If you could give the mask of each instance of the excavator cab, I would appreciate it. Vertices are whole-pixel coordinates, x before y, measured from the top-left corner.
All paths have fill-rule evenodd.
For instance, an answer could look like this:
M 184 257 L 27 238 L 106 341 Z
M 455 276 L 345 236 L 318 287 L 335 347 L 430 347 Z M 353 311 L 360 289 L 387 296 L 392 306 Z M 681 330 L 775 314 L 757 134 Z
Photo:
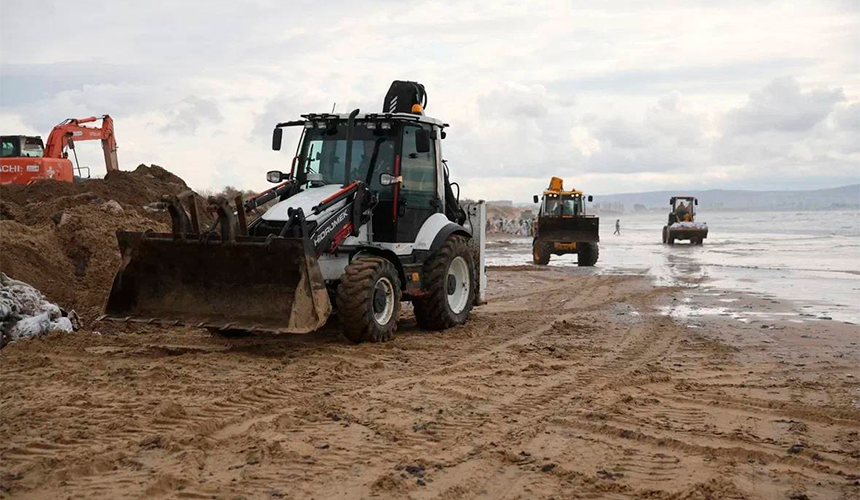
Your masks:
M 63 157 L 53 158 L 46 156 L 44 144 L 41 137 L 36 136 L 10 135 L 0 137 L 0 184 L 28 184 L 45 179 L 72 182 L 74 176 L 71 162 Z
M 5 158 L 23 157 L 36 158 L 41 158 L 44 153 L 44 144 L 40 136 L 24 136 L 18 135 L 16 136 L 4 136 L 0 137 L 0 144 L 2 144 L 2 151 L 0 151 L 0 157 Z

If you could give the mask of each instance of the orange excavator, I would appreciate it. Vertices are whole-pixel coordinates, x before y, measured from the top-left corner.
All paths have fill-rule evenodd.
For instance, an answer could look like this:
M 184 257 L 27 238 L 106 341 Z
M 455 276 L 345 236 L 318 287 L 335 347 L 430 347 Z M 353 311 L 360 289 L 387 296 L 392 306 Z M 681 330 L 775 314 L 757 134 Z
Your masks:
M 25 184 L 48 179 L 64 182 L 73 182 L 77 179 L 89 178 L 89 167 L 80 167 L 75 151 L 75 142 L 101 139 L 107 172 L 118 170 L 117 149 L 112 118 L 107 114 L 99 118 L 91 117 L 65 120 L 53 128 L 45 145 L 40 136 L 24 136 L 18 135 L 0 136 L 0 184 Z M 102 122 L 100 127 L 83 125 L 100 119 Z M 75 157 L 75 166 L 69 158 L 68 150 L 72 150 Z

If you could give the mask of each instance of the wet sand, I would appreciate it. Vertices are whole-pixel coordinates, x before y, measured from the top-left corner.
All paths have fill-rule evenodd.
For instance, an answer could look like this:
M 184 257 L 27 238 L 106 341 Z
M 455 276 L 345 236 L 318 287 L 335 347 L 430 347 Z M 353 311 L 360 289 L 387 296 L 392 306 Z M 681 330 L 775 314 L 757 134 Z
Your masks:
M 4 498 L 314 498 L 515 499 L 548 498 L 751 499 L 847 499 L 860 497 L 860 368 L 857 325 L 779 315 L 786 307 L 769 299 L 715 291 L 703 284 L 660 288 L 644 277 L 583 274 L 574 268 L 522 266 L 489 270 L 489 303 L 477 309 L 469 325 L 436 334 L 418 330 L 407 308 L 392 343 L 349 345 L 332 326 L 311 336 L 222 338 L 194 329 L 165 330 L 96 324 L 94 330 L 15 343 L 0 352 L 0 495 Z M 768 316 L 733 317 L 732 311 L 768 311 Z

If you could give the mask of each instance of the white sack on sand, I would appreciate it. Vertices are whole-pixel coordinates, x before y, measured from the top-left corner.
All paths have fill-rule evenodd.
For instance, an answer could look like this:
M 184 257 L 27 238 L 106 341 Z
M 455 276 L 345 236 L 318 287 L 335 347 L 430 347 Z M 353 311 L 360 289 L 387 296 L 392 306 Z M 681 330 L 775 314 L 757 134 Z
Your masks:
M 75 312 L 71 311 L 67 314 L 57 305 L 46 300 L 38 290 L 23 282 L 9 278 L 5 273 L 0 273 L 0 347 L 8 342 L 24 338 L 30 338 L 54 331 L 72 332 L 80 327 L 80 323 Z
M 673 223 L 670 227 L 674 229 L 684 228 L 685 229 L 693 229 L 704 230 L 708 229 L 707 223 L 701 222 L 690 222 L 684 221 L 682 222 L 677 222 Z

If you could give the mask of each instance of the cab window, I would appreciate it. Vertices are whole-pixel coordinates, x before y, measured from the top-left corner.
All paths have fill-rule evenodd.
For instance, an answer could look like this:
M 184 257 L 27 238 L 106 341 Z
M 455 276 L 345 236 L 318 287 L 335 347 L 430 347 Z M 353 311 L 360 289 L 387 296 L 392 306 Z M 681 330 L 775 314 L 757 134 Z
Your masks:
M 43 145 L 41 139 L 37 138 L 26 138 L 24 141 L 21 153 L 21 156 L 26 157 L 43 157 Z
M 431 140 L 431 146 L 428 152 L 417 152 L 415 134 L 420 126 L 408 125 L 403 128 L 401 171 L 402 178 L 401 191 L 404 198 L 408 199 L 411 207 L 431 207 L 431 202 L 436 196 L 436 153 L 434 141 Z

